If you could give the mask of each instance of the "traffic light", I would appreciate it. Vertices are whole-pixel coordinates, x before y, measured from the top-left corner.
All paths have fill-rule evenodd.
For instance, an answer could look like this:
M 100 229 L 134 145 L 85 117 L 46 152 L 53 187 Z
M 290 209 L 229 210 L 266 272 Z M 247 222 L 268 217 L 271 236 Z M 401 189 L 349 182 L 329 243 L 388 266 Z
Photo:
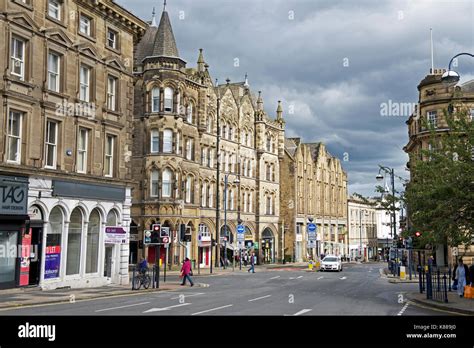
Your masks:
M 422 233 L 419 231 L 418 230 L 415 234 L 416 237 L 421 237 Z
M 160 243 L 160 234 L 161 226 L 158 224 L 154 224 L 152 225 L 151 238 L 151 243 Z

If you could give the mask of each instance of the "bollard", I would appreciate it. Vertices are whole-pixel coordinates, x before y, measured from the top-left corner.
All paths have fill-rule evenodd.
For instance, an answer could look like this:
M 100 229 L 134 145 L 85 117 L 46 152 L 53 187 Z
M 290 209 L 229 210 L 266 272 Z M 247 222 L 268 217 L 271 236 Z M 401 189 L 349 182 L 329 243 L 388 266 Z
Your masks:
M 448 272 L 448 280 L 449 292 L 453 291 L 452 290 L 451 285 L 451 267 L 449 267 Z
M 441 291 L 440 286 L 440 271 L 438 268 L 437 273 L 437 284 L 438 282 L 437 286 L 438 284 L 437 291 L 439 292 Z
M 444 302 L 447 303 L 448 303 L 447 290 L 447 279 L 446 275 L 443 276 L 444 284 Z
M 421 268 L 422 267 L 418 266 L 419 278 L 419 289 L 420 293 L 423 293 L 423 288 L 422 277 L 422 273 Z
M 156 288 L 156 284 L 155 269 L 155 264 L 152 269 L 152 288 Z
M 132 272 L 132 290 L 136 290 L 134 286 L 135 284 L 135 278 L 136 266 L 134 266 Z

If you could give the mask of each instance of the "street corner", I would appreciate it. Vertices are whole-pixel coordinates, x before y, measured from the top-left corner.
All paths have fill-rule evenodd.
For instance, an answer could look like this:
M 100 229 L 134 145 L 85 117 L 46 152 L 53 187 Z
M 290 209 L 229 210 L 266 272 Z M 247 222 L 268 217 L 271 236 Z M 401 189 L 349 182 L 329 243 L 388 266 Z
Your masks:
M 409 292 L 405 294 L 408 301 L 417 306 L 423 308 L 427 308 L 446 313 L 450 314 L 470 316 L 474 316 L 474 300 L 472 299 L 459 298 L 456 293 L 450 293 L 448 296 L 448 302 L 434 300 L 428 299 L 425 293 L 413 292 Z

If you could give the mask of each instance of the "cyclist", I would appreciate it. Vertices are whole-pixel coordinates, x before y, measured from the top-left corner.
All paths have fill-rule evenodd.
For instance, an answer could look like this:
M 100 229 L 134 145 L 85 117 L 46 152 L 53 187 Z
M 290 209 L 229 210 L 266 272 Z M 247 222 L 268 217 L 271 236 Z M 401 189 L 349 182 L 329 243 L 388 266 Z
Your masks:
M 139 273 L 145 275 L 148 269 L 148 264 L 147 260 L 142 257 L 140 262 L 139 265 Z

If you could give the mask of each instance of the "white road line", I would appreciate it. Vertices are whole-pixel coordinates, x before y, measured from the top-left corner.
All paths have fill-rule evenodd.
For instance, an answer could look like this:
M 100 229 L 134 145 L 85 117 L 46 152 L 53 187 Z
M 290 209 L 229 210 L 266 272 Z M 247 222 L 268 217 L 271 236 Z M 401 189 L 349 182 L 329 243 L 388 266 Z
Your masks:
M 299 279 L 304 277 L 303 276 L 299 276 L 295 279 Z
M 288 278 L 291 280 L 292 280 L 296 279 L 293 277 Z
M 271 278 L 270 279 L 270 280 L 280 278 L 280 276 L 276 276 Z
M 197 315 L 213 311 L 220 310 L 220 309 L 227 308 L 233 306 L 233 304 L 228 305 L 224 306 L 223 306 L 207 310 L 191 314 L 192 315 Z
M 134 304 L 121 306 L 117 307 L 102 309 L 94 311 L 97 312 L 95 313 L 100 312 L 108 311 L 112 310 L 125 308 L 130 307 L 142 305 L 148 304 L 151 302 L 141 302 L 143 303 L 138 303 Z
M 307 313 L 308 312 L 312 311 L 312 309 L 304 309 L 294 314 L 294 316 L 296 316 Z
M 251 302 L 266 298 L 273 296 L 271 295 L 268 295 L 264 296 L 257 298 L 249 300 L 247 301 L 250 302 Z
M 408 301 L 405 305 L 397 315 L 398 316 L 402 316 L 404 312 L 405 312 L 409 305 L 409 303 Z
M 183 297 L 184 298 L 196 296 L 203 295 L 206 293 L 196 293 L 194 294 L 187 295 L 185 294 L 181 294 L 181 295 L 176 297 L 172 297 L 171 300 L 179 299 Z
M 316 279 L 318 280 L 323 279 L 325 277 L 321 276 Z
M 167 311 L 173 308 L 189 305 L 192 303 L 183 303 L 181 304 L 180 304 L 172 306 L 161 308 L 152 308 L 148 310 L 143 312 L 143 313 L 147 313 L 161 311 Z
M 344 280 L 348 278 L 346 277 L 341 277 L 340 280 Z

